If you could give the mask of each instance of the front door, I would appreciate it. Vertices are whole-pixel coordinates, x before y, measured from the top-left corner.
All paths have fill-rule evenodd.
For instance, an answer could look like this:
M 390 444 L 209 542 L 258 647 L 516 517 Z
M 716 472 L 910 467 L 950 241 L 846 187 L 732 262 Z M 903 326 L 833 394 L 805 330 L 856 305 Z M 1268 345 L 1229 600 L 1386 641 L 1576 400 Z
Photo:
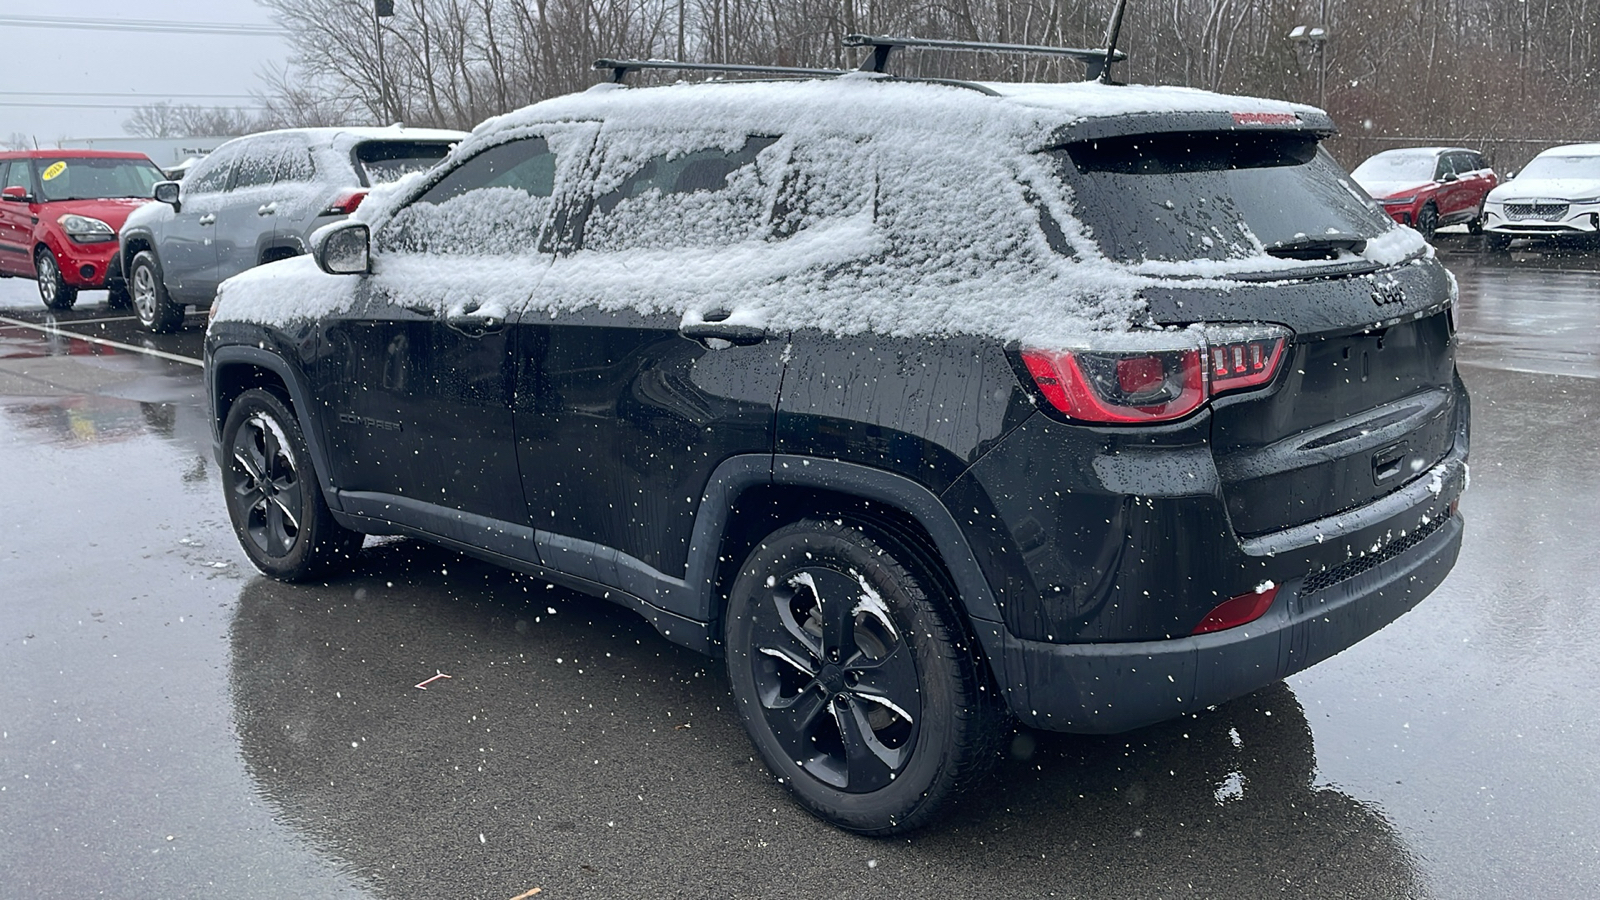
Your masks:
M 537 248 L 550 209 L 559 159 L 549 141 L 542 136 L 518 139 L 488 149 L 449 172 L 380 228 L 374 239 L 373 274 L 362 280 L 352 312 L 329 322 L 317 388 L 332 408 L 327 418 L 334 479 L 347 510 L 382 518 L 528 561 L 538 561 L 520 483 L 513 423 L 513 357 L 510 351 L 511 322 L 536 289 L 550 259 Z
M 34 222 L 33 204 L 29 201 L 13 199 L 0 200 L 0 272 L 15 276 L 33 276 L 34 270 L 31 254 L 31 240 Z M 34 194 L 31 161 L 26 158 L 0 162 L 0 187 L 22 188 L 30 199 Z

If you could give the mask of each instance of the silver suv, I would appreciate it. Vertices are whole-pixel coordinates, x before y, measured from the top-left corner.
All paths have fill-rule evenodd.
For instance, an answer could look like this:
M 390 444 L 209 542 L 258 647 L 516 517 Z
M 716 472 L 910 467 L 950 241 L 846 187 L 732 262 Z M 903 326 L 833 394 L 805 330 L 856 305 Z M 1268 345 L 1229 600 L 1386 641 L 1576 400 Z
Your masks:
M 372 187 L 433 166 L 465 133 L 398 127 L 381 128 L 312 128 L 264 132 L 228 141 L 190 170 L 184 182 L 161 182 L 154 187 L 155 202 L 133 212 L 120 233 L 122 263 L 136 313 L 144 327 L 155 332 L 171 331 L 181 323 L 186 306 L 209 307 L 221 281 L 254 266 L 305 253 L 311 232 L 354 211 Z

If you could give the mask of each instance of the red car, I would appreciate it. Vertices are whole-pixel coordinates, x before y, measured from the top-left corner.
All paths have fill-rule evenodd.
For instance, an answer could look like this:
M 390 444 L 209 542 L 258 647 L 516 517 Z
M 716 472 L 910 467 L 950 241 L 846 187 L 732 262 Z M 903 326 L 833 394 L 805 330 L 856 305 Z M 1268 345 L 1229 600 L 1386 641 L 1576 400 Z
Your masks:
M 1488 192 L 1498 185 L 1498 177 L 1481 154 L 1465 148 L 1433 147 L 1387 150 L 1370 157 L 1352 172 L 1353 179 L 1367 191 L 1395 221 L 1415 228 L 1431 241 L 1438 227 L 1465 223 L 1474 234 L 1481 232 L 1483 205 Z
M 71 309 L 81 289 L 109 289 L 108 306 L 126 306 L 129 300 L 120 265 L 115 260 L 118 250 L 117 233 L 132 210 L 151 201 L 152 186 L 166 177 L 150 159 L 139 153 L 61 149 L 0 152 L 0 277 L 36 277 L 44 304 L 51 309 Z

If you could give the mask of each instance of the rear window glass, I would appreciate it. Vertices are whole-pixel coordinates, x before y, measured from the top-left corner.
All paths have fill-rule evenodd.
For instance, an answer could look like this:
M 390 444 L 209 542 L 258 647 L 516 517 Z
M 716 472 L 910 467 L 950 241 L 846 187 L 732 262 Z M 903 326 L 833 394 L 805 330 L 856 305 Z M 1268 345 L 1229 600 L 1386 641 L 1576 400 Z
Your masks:
M 396 141 L 370 141 L 357 145 L 355 155 L 369 186 L 392 182 L 414 172 L 426 171 L 444 157 L 450 149 L 450 144 L 444 142 Z
M 1371 239 L 1394 227 L 1385 215 L 1374 209 L 1311 134 L 1207 132 L 1125 136 L 1070 144 L 1048 151 L 1061 177 L 1072 189 L 1077 213 L 1107 256 L 1125 262 L 1241 259 L 1261 256 L 1265 247 L 1329 235 Z

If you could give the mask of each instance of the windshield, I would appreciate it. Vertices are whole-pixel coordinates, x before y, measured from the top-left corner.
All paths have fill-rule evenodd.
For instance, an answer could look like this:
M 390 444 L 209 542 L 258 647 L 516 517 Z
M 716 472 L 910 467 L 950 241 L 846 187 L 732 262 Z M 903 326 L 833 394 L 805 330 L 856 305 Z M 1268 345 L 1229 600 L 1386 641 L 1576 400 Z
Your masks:
M 134 197 L 150 199 L 154 184 L 165 179 L 162 172 L 152 163 L 144 159 L 68 157 L 67 158 L 35 160 L 41 199 L 45 201 Z
M 1600 156 L 1556 155 L 1540 155 L 1530 162 L 1519 177 L 1524 178 L 1563 179 L 1600 179 Z
M 445 142 L 395 141 L 370 141 L 357 146 L 355 153 L 369 185 L 377 185 L 395 181 L 410 173 L 424 171 L 430 168 L 447 154 L 451 145 Z
M 1264 247 L 1335 235 L 1347 240 L 1374 238 L 1394 227 L 1385 215 L 1373 208 L 1311 134 L 1208 132 L 1136 135 L 1073 143 L 1046 152 L 1055 158 L 1058 171 L 1077 196 L 1076 211 L 1108 257 L 1125 262 L 1245 259 L 1262 255 Z
M 1400 182 L 1419 183 L 1431 181 L 1434 177 L 1437 161 L 1433 154 L 1398 153 L 1381 153 L 1368 159 L 1355 169 L 1352 175 L 1357 182 L 1364 183 Z

